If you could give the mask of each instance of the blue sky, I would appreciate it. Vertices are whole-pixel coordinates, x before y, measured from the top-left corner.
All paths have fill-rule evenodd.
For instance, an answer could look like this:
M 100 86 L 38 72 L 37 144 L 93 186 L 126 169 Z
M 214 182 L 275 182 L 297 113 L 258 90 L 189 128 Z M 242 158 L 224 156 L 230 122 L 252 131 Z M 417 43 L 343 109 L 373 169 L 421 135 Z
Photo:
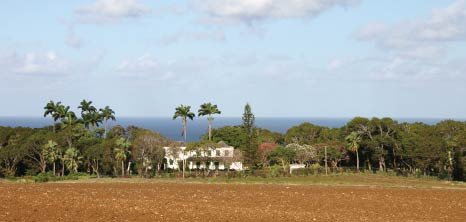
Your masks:
M 92 100 L 98 106 L 110 105 L 120 116 L 171 116 L 175 107 L 181 104 L 191 105 L 196 111 L 201 103 L 210 102 L 218 104 L 223 116 L 240 116 L 246 101 L 250 103 L 257 117 L 342 117 L 365 116 L 465 118 L 466 114 L 466 31 L 466 0 L 428 0 L 331 0 L 99 0 L 77 1 L 19 1 L 7 0 L 0 3 L 0 85 L 1 103 L 0 116 L 41 116 L 46 101 L 55 100 L 76 107 L 82 99 Z

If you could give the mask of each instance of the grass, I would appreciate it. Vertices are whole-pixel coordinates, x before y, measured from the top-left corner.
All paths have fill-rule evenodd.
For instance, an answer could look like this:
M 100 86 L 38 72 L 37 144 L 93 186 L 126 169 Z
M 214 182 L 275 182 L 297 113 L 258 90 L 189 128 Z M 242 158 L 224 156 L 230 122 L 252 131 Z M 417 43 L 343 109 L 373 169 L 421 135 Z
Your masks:
M 441 181 L 435 178 L 428 177 L 426 178 L 404 177 L 372 174 L 345 174 L 341 175 L 335 174 L 333 175 L 320 175 L 304 176 L 282 177 L 267 178 L 255 177 L 231 178 L 220 177 L 216 178 L 156 178 L 152 179 L 136 178 L 82 178 L 72 181 L 56 181 L 59 183 L 170 183 L 209 184 L 264 184 L 287 185 L 304 185 L 327 186 L 357 186 L 380 187 L 409 188 L 447 189 L 453 189 L 466 190 L 466 183 L 453 181 Z

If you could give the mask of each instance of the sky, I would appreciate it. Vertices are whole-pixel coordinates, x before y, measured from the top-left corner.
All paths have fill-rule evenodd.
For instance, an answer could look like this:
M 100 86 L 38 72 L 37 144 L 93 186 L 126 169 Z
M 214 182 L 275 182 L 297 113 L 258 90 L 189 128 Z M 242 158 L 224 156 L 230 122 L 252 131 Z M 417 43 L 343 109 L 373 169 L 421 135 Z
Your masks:
M 225 117 L 241 116 L 245 103 L 250 103 L 256 117 L 369 117 L 466 118 L 466 0 L 211 0 L 99 0 L 65 1 L 54 0 L 30 1 L 5 0 L 0 3 L 0 116 L 42 116 L 44 104 L 51 100 L 60 101 L 76 110 L 82 99 L 91 100 L 98 108 L 108 105 L 116 111 L 116 116 L 135 117 L 169 117 L 180 104 L 190 105 L 195 112 L 203 102 L 216 103 Z

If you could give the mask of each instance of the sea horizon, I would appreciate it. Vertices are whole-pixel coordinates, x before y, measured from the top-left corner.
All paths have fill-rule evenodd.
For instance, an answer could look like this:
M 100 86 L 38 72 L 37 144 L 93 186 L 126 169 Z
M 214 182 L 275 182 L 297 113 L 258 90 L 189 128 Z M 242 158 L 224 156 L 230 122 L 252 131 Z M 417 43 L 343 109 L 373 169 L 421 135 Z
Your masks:
M 290 128 L 301 124 L 305 122 L 309 122 L 315 125 L 332 128 L 338 128 L 343 126 L 354 117 L 267 117 L 256 117 L 256 126 L 265 129 L 283 134 Z M 131 125 L 151 130 L 162 134 L 175 141 L 182 140 L 181 133 L 181 120 L 178 119 L 174 120 L 170 117 L 117 117 L 116 121 L 109 122 L 111 126 L 120 125 L 126 128 Z M 40 128 L 53 124 L 51 117 L 20 117 L 22 116 L 12 117 L 0 116 L 0 126 L 11 127 L 21 127 Z M 207 133 L 207 120 L 204 116 L 203 118 L 196 118 L 188 123 L 187 141 L 199 141 L 203 135 Z M 465 118 L 392 118 L 400 123 L 405 122 L 412 123 L 417 122 L 421 122 L 429 125 L 433 125 L 444 120 L 448 120 L 465 121 Z M 242 117 L 215 117 L 213 124 L 214 129 L 226 126 L 231 126 L 240 125 L 242 121 Z

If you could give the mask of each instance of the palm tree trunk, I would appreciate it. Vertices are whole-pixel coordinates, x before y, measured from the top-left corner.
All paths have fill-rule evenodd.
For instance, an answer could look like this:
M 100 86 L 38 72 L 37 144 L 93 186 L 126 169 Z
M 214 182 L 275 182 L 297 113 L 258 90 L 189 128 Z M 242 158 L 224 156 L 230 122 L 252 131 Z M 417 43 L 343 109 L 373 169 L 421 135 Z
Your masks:
M 359 159 L 358 150 L 356 150 L 357 164 L 357 171 L 359 174 Z
M 187 137 L 187 121 L 186 116 L 183 120 L 183 124 L 184 138 L 185 145 L 186 147 Z M 182 168 L 183 166 L 182 174 L 183 180 L 185 177 L 185 150 L 183 150 L 183 161 Z
M 213 117 L 209 116 L 208 122 L 209 122 L 208 132 L 209 134 L 209 141 L 213 140 L 212 139 L 211 131 L 212 127 L 212 119 L 211 118 Z
M 187 120 L 185 119 L 183 119 L 183 125 L 184 139 L 185 144 L 187 140 Z
M 55 164 L 55 160 L 53 163 L 53 175 L 56 176 Z
M 184 180 L 185 176 L 185 170 L 186 166 L 185 168 L 186 162 L 185 156 L 183 156 L 183 168 L 182 175 Z
M 104 136 L 104 140 L 106 138 L 108 125 L 108 119 L 105 119 L 105 123 Z
M 122 170 L 121 168 L 122 172 L 122 177 L 124 177 L 124 162 L 122 159 L 121 164 Z

